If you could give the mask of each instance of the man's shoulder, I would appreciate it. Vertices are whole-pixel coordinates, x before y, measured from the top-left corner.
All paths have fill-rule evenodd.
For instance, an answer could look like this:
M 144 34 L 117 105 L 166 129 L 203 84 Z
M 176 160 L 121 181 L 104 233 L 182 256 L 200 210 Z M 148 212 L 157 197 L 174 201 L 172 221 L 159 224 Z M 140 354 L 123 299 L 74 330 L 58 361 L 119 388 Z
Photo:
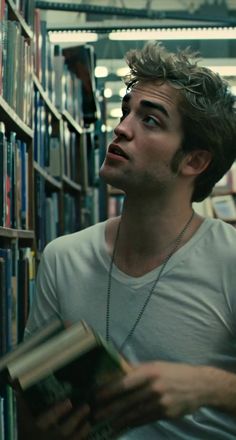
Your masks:
M 236 240 L 236 227 L 231 224 L 220 219 L 212 219 L 212 224 L 214 233 L 218 236 L 219 239 L 223 238 L 223 239 L 231 242 L 231 240 Z
M 235 259 L 236 253 L 236 229 L 233 225 L 219 219 L 211 219 L 211 226 L 207 234 L 208 237 L 207 244 L 210 240 L 212 250 L 215 249 L 215 252 L 219 253 L 223 255 L 227 255 L 229 258 L 232 257 Z
M 57 238 L 48 243 L 44 250 L 44 253 L 49 253 L 62 250 L 66 251 L 68 249 L 75 249 L 79 246 L 82 246 L 84 242 L 88 246 L 95 238 L 100 236 L 105 227 L 105 222 L 100 222 L 93 225 L 73 233 L 64 235 Z

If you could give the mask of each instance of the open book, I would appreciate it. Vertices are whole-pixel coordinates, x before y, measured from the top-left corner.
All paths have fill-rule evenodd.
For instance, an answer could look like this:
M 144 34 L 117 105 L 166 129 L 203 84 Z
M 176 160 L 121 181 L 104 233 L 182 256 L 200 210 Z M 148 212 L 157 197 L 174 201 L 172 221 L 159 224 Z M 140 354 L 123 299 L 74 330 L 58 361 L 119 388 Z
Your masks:
M 0 383 L 10 384 L 15 389 L 20 390 L 28 403 L 33 415 L 37 416 L 55 403 L 68 398 L 75 404 L 93 401 L 93 395 L 97 387 L 105 384 L 109 381 L 125 374 L 130 370 L 130 366 L 114 347 L 107 343 L 83 321 L 66 328 L 59 320 L 50 323 L 35 335 L 19 345 L 13 352 L 6 355 L 0 360 Z M 90 439 L 101 439 L 106 438 L 104 426 L 94 426 L 94 432 Z

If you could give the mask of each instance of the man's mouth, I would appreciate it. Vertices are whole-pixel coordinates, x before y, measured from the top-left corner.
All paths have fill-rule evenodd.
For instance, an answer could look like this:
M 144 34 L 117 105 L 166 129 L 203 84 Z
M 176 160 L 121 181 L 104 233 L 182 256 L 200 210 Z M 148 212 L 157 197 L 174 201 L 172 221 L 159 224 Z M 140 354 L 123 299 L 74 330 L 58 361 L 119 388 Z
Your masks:
M 108 153 L 110 153 L 123 157 L 127 159 L 129 159 L 128 155 L 118 146 L 114 144 L 111 144 L 108 149 Z

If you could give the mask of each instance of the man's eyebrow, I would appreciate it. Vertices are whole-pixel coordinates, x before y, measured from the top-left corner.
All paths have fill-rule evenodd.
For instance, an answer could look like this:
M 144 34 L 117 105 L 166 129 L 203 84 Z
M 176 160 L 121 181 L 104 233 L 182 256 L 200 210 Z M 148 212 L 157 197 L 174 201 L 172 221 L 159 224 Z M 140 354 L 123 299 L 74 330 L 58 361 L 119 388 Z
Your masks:
M 168 118 L 170 117 L 169 114 L 164 106 L 158 103 L 152 101 L 146 100 L 142 100 L 140 103 L 141 106 L 143 107 L 147 107 L 159 110 L 162 113 Z
M 170 117 L 170 116 L 166 109 L 162 104 L 147 100 L 141 100 L 140 103 L 141 107 L 157 109 L 159 111 L 165 116 L 168 118 Z M 128 103 L 131 99 L 131 93 L 127 93 L 123 98 L 122 100 L 122 104 L 124 104 Z

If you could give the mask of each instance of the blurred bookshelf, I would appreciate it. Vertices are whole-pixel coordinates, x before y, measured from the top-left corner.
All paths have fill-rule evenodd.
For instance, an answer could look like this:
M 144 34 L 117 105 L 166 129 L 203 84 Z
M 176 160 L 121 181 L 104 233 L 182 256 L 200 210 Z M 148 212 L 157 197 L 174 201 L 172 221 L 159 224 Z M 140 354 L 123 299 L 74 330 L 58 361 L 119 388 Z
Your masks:
M 15 2 L 11 0 L 0 0 L 0 31 L 3 44 L 0 53 L 0 177 L 1 181 L 0 200 L 0 356 L 11 350 L 22 340 L 25 325 L 34 294 L 36 273 L 43 249 L 52 240 L 58 236 L 80 230 L 100 220 L 107 218 L 107 188 L 99 182 L 98 174 L 100 165 L 105 153 L 104 147 L 105 135 L 100 132 L 102 121 L 103 96 L 97 88 L 94 72 L 96 61 L 93 48 L 88 45 L 64 49 L 49 42 L 46 21 L 41 19 L 40 11 L 32 0 L 23 0 Z M 15 396 L 8 387 L 0 386 L 0 440 L 16 440 L 21 437 L 17 427 L 17 414 Z

